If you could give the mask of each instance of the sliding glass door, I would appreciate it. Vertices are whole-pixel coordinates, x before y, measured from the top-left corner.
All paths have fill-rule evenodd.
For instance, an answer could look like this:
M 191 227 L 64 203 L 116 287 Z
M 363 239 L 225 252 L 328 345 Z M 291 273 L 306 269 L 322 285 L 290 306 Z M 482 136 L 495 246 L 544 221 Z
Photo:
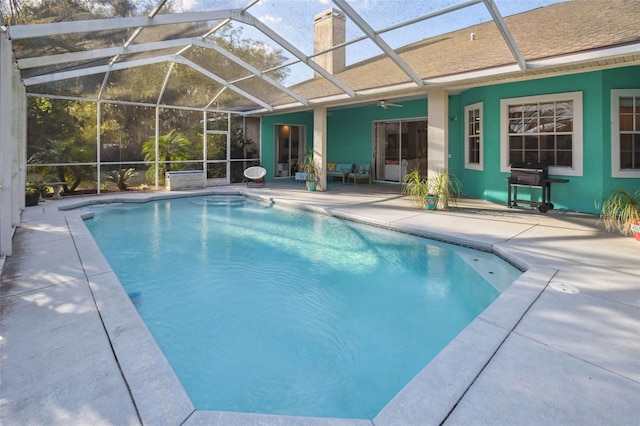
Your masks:
M 305 140 L 305 130 L 304 126 L 288 125 L 276 125 L 275 128 L 276 133 L 275 138 L 275 154 L 274 177 L 289 177 L 294 175 L 298 167 L 298 163 L 304 160 L 304 156 L 306 147 Z
M 422 175 L 426 177 L 427 173 L 427 119 L 414 119 L 412 120 L 398 120 L 374 122 L 374 157 L 376 161 L 375 174 L 375 179 L 380 181 L 395 182 L 401 182 L 405 175 L 413 169 L 419 169 Z

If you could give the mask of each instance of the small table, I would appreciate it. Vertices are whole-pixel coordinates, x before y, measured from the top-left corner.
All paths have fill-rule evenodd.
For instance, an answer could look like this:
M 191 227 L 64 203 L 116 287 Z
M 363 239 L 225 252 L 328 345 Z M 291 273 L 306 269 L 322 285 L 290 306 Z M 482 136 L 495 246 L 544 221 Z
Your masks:
M 67 184 L 67 182 L 50 182 L 45 185 L 50 186 L 53 188 L 53 199 L 62 199 L 60 192 L 62 186 Z

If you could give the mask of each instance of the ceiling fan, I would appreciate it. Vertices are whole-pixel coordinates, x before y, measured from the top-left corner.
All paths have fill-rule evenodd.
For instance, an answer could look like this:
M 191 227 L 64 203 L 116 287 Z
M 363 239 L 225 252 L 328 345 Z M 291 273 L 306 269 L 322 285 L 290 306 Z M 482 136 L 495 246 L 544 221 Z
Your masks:
M 385 110 L 389 107 L 403 107 L 403 105 L 392 103 L 386 100 L 379 100 L 377 104 L 373 106 L 378 106 Z

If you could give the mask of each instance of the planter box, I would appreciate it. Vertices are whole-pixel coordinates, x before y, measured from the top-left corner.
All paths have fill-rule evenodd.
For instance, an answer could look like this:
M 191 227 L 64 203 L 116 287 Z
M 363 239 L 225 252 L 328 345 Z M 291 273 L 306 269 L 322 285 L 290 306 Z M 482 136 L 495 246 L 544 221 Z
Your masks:
M 40 194 L 35 194 L 37 195 L 25 195 L 25 206 L 37 206 L 39 202 L 40 196 Z
M 183 171 L 174 171 L 166 172 L 165 180 L 166 188 L 167 190 L 172 191 L 191 189 L 200 189 L 205 188 L 206 176 L 202 170 L 187 170 Z

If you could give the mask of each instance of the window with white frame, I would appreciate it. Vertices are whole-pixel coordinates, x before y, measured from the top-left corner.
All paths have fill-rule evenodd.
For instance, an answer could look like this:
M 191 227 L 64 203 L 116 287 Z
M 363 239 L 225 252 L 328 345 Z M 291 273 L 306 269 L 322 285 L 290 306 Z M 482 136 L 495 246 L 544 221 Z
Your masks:
M 621 177 L 640 178 L 640 89 L 616 89 L 611 91 L 611 129 L 612 177 Z
M 464 115 L 465 119 L 465 168 L 476 170 L 483 170 L 482 117 L 483 103 L 476 103 L 465 107 L 465 111 Z
M 549 174 L 576 176 L 583 176 L 583 143 L 582 92 L 576 92 L 554 94 L 505 99 L 501 99 L 501 171 L 509 172 L 511 163 L 529 162 L 549 164 Z

